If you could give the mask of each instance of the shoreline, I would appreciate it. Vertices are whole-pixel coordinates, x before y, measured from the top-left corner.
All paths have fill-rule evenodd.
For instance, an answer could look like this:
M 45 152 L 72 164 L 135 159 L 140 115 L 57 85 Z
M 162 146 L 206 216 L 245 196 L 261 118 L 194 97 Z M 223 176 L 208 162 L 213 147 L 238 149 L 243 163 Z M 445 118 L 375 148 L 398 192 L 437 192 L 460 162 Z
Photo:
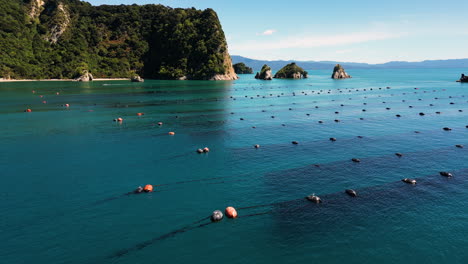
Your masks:
M 0 77 L 0 82 L 28 82 L 47 81 L 62 81 L 79 82 L 72 79 L 12 79 L 8 80 L 1 78 Z M 130 81 L 130 78 L 96 78 L 92 80 L 95 81 Z

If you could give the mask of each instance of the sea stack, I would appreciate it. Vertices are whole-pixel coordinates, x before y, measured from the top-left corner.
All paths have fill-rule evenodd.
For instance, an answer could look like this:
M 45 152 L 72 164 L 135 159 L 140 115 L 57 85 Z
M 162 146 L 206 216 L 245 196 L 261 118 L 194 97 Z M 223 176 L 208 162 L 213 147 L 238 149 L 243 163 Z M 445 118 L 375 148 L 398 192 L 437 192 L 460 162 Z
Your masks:
M 272 80 L 272 73 L 271 69 L 268 65 L 264 64 L 261 70 L 261 71 L 256 73 L 255 79 L 268 80 Z
M 331 78 L 334 79 L 343 79 L 352 78 L 351 76 L 346 73 L 343 67 L 339 64 L 337 64 L 334 68 L 333 73 Z
M 302 68 L 298 66 L 294 62 L 285 66 L 275 74 L 274 78 L 283 79 L 297 79 L 308 78 L 308 72 L 306 71 Z
M 466 76 L 463 74 L 461 74 L 461 78 L 458 80 L 456 81 L 459 82 L 463 82 L 461 83 L 468 82 L 468 76 Z

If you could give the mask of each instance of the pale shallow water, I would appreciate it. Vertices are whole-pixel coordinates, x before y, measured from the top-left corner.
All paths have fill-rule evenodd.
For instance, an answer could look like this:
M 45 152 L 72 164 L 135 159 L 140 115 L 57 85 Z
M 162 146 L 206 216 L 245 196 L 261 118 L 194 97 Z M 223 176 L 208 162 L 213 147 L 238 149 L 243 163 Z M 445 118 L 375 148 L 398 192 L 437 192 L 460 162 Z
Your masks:
M 219 260 L 225 263 L 302 263 L 307 262 L 350 263 L 467 263 L 468 206 L 468 85 L 453 82 L 465 69 L 405 69 L 401 70 L 349 70 L 354 79 L 336 81 L 329 79 L 329 71 L 311 71 L 311 79 L 260 81 L 253 79 L 253 75 L 242 75 L 240 80 L 231 82 L 179 81 L 148 81 L 138 84 L 121 81 L 85 83 L 51 82 L 0 83 L 1 157 L 0 209 L 2 213 L 0 224 L 0 259 L 6 263 L 205 263 Z M 212 211 L 230 206 L 240 208 L 258 206 L 239 210 L 240 218 L 204 225 Z M 148 184 L 160 185 L 153 194 L 123 195 L 138 186 Z M 313 193 L 320 195 L 324 202 L 319 205 L 309 203 L 302 198 Z M 407 185 L 399 180 L 406 177 L 419 179 L 416 186 Z M 343 191 L 348 188 L 356 189 L 360 197 L 350 198 Z M 450 179 L 439 176 L 438 171 L 451 171 L 455 176 Z M 211 153 L 198 155 L 195 150 L 207 146 L 211 149 Z M 124 118 L 122 125 L 111 121 L 118 116 Z M 361 163 L 351 163 L 351 158 L 361 158 Z M 400 158 L 395 156 L 396 151 L 405 154 Z M 453 131 L 443 131 L 442 127 L 451 127 Z M 456 148 L 455 144 L 464 144 L 466 148 Z M 253 144 L 261 144 L 260 149 L 254 149 Z M 176 136 L 166 135 L 173 130 Z

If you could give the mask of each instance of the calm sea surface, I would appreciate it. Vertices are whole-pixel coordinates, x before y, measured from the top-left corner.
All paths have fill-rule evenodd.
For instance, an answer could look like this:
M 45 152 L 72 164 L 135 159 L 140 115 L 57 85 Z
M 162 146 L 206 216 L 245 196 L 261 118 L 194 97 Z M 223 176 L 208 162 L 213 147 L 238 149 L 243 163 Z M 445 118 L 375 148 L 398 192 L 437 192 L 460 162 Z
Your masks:
M 141 84 L 124 81 L 107 81 L 88 83 L 62 82 L 32 82 L 0 83 L 0 263 L 9 263 L 355 263 L 468 263 L 468 85 L 454 82 L 462 72 L 468 73 L 468 69 L 400 69 L 396 70 L 348 70 L 353 79 L 333 81 L 328 71 L 310 71 L 311 79 L 258 81 L 251 75 L 243 75 L 235 82 L 183 81 L 147 81 Z M 239 218 L 212 223 L 206 218 L 216 209 L 224 210 L 228 205 L 238 208 Z M 150 194 L 124 195 L 137 187 L 153 183 L 156 191 Z M 314 193 L 321 197 L 324 203 L 316 205 L 303 198 Z M 359 197 L 351 198 L 343 192 L 349 188 L 356 189 Z M 419 182 L 414 186 L 400 182 L 404 178 L 415 178 Z M 209 147 L 211 152 L 198 155 L 195 149 Z M 440 177 L 439 171 L 451 171 L 453 178 Z M 121 124 L 112 120 L 119 117 L 125 119 Z M 351 162 L 352 157 L 360 159 L 360 163 Z

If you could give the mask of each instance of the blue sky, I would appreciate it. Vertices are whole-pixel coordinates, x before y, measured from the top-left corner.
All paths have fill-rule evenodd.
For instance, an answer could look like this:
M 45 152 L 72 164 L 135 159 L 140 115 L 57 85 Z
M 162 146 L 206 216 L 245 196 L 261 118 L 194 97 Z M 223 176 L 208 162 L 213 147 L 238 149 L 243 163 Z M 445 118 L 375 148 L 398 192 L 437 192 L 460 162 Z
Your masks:
M 167 0 L 160 1 L 152 0 L 87 0 L 94 5 L 109 4 L 161 4 L 173 7 L 194 7 L 200 9 L 213 8 L 218 14 L 228 41 L 230 54 L 265 60 L 289 59 L 298 60 L 327 60 L 353 62 L 379 63 L 398 60 L 415 61 L 430 59 L 445 59 L 468 58 L 468 0 L 445 1 L 439 0 L 393 0 L 387 1 L 353 0 L 337 0 L 333 1 L 315 0 L 276 1 L 256 0 L 252 1 L 240 0 Z

